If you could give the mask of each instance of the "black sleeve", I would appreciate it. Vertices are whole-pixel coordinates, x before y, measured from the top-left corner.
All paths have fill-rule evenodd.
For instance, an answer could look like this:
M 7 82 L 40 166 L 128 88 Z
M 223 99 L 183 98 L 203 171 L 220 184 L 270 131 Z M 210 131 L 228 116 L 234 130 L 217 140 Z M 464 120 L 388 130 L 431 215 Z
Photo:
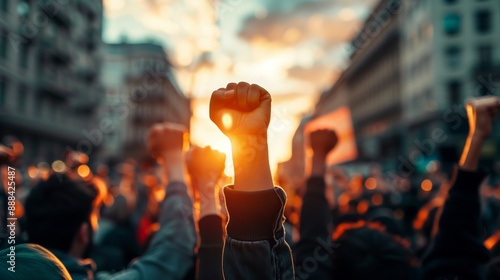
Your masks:
M 283 189 L 276 187 L 274 189 L 252 192 L 237 191 L 227 186 L 224 191 L 229 218 L 227 228 L 227 234 L 223 254 L 223 271 L 225 279 L 251 280 L 294 279 L 294 269 L 290 247 L 285 241 L 284 220 L 284 209 L 286 201 L 286 195 Z
M 329 233 L 329 224 L 331 220 L 331 213 L 329 205 L 325 197 L 325 183 L 323 177 L 312 177 L 307 180 L 307 187 L 306 192 L 303 198 L 302 207 L 300 218 L 300 239 L 295 249 L 295 253 L 296 275 L 297 279 L 330 279 L 332 274 L 332 261 L 331 254 L 333 253 L 331 243 L 331 239 Z M 311 269 L 313 263 L 316 269 Z
M 222 218 L 218 215 L 208 215 L 199 220 L 199 228 L 201 243 L 198 252 L 198 280 L 222 280 L 222 261 L 223 239 L 223 231 Z
M 489 251 L 484 247 L 480 224 L 480 203 L 479 188 L 481 183 L 485 176 L 484 174 L 457 169 L 455 173 L 453 184 L 448 193 L 448 196 L 441 210 L 441 214 L 437 219 L 438 229 L 429 254 L 424 260 L 424 279 L 481 279 L 479 272 L 479 266 L 485 263 L 489 260 Z

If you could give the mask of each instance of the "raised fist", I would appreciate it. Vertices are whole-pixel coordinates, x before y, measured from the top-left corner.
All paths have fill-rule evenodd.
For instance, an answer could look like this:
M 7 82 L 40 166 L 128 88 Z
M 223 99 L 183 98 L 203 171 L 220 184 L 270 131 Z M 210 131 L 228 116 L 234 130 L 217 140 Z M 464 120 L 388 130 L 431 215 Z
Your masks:
M 186 129 L 182 125 L 169 123 L 163 123 L 159 124 L 155 124 L 151 129 L 148 135 L 147 140 L 147 148 L 151 154 L 155 158 L 159 158 L 163 156 L 166 152 L 178 152 L 178 151 L 182 152 L 184 148 L 184 137 L 186 133 Z
M 477 136 L 483 139 L 487 137 L 491 133 L 494 120 L 500 108 L 500 98 L 493 96 L 484 97 L 469 99 L 466 104 L 466 107 L 470 130 L 469 129 L 469 134 Z
M 200 192 L 206 192 L 206 186 L 200 185 L 199 184 L 204 182 L 208 182 L 216 184 L 221 175 L 224 170 L 225 166 L 225 161 L 226 155 L 216 150 L 213 150 L 209 147 L 202 148 L 200 147 L 193 147 L 187 155 L 187 164 L 188 170 L 193 182 L 197 184 Z M 211 187 L 213 193 L 213 184 Z
M 315 131 L 310 134 L 310 146 L 315 155 L 320 155 L 325 156 L 335 147 L 338 142 L 338 138 L 336 133 L 332 130 L 328 130 L 319 130 Z
M 228 84 L 226 88 L 221 88 L 213 92 L 210 102 L 210 118 L 219 128 L 222 132 L 230 138 L 234 136 L 245 135 L 258 135 L 267 130 L 270 121 L 271 107 L 271 96 L 266 90 L 259 86 L 254 84 L 250 85 L 244 81 L 237 84 L 233 83 Z

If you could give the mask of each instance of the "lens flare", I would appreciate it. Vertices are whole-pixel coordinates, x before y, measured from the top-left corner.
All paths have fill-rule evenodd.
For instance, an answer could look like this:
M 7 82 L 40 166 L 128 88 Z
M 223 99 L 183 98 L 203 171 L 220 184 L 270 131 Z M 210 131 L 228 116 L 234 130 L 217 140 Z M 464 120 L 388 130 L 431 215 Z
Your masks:
M 66 170 L 66 166 L 64 162 L 60 160 L 59 160 L 52 162 L 52 168 L 55 172 L 60 173 L 64 173 Z
M 432 180 L 427 179 L 425 180 L 421 183 L 421 189 L 426 192 L 428 192 L 432 190 L 433 186 L 432 182 L 430 181 Z
M 79 166 L 77 171 L 79 176 L 83 178 L 85 178 L 90 175 L 90 168 L 86 165 L 82 165 L 80 166 Z

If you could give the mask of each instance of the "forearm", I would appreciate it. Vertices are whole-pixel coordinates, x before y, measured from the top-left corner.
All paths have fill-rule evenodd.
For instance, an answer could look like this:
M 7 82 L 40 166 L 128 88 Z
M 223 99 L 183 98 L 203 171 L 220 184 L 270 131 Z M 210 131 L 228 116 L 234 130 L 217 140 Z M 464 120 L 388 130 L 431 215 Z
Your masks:
M 284 219 L 283 214 L 286 198 L 285 192 L 278 187 L 268 190 L 250 192 L 246 191 L 238 191 L 230 187 L 226 187 L 224 192 L 226 197 L 226 203 L 229 215 L 229 221 L 227 227 L 227 235 L 223 252 L 224 274 L 226 279 L 293 279 L 294 274 L 293 263 L 290 249 L 285 240 L 283 223 Z
M 454 182 L 450 190 L 446 201 L 442 209 L 442 213 L 438 218 L 438 230 L 435 237 L 431 251 L 424 261 L 426 279 L 432 279 L 445 276 L 453 277 L 458 276 L 467 279 L 479 279 L 478 272 L 479 265 L 485 263 L 488 259 L 488 253 L 486 249 L 483 245 L 483 239 L 481 235 L 480 218 L 481 212 L 479 190 L 480 184 L 486 175 L 477 172 L 473 172 L 462 169 L 457 169 L 454 178 Z
M 182 150 L 176 150 L 172 151 L 168 151 L 163 154 L 162 158 L 163 162 L 162 164 L 165 174 L 168 178 L 168 182 L 178 182 L 185 183 L 185 166 L 184 155 Z
M 198 279 L 201 280 L 207 279 L 208 280 L 216 280 L 223 279 L 222 274 L 222 261 L 223 239 L 223 221 L 221 216 L 217 215 L 208 215 L 200 219 L 199 223 L 199 227 L 201 243 L 198 252 L 199 263 L 198 264 Z
M 235 137 L 231 139 L 234 168 L 234 190 L 251 191 L 256 191 L 273 189 L 274 186 L 270 169 L 269 160 L 267 139 L 267 135 L 257 136 L 252 136 L 247 135 L 239 137 Z
M 480 153 L 484 140 L 483 138 L 474 134 L 470 134 L 467 138 L 462 155 L 460 161 L 460 167 L 465 170 L 472 171 L 476 171 L 478 167 L 479 157 Z
M 189 273 L 194 270 L 194 264 L 195 258 L 194 251 L 196 243 L 196 234 L 194 226 L 192 203 L 184 183 L 172 182 L 167 187 L 167 193 L 162 205 L 159 219 L 160 227 L 159 231 L 155 234 L 147 251 L 142 257 L 129 268 L 117 274 L 114 274 L 111 279 L 158 279 L 162 278 L 171 279 L 185 279 Z
M 298 279 L 321 279 L 331 274 L 332 266 L 332 261 L 330 257 L 332 253 L 329 231 L 328 226 L 331 220 L 331 210 L 325 196 L 325 184 L 323 176 L 312 176 L 307 181 L 307 188 L 303 200 L 300 218 L 300 239 L 295 249 L 295 256 L 296 274 Z M 309 272 L 307 261 L 311 255 L 322 255 L 318 262 L 318 269 Z

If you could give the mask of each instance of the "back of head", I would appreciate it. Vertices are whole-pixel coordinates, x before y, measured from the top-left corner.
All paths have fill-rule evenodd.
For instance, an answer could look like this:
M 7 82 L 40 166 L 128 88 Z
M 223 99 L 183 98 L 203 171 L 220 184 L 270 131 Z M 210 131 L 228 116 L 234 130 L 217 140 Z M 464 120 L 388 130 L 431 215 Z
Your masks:
M 50 280 L 67 280 L 72 279 L 70 275 L 62 263 L 48 250 L 36 244 L 22 244 L 14 247 L 15 249 L 12 254 L 10 248 L 0 251 L 0 279 L 24 280 L 25 279 Z M 10 263 L 11 260 L 9 255 L 15 254 L 15 262 Z
M 56 249 L 63 252 L 69 252 L 74 237 L 82 223 L 89 222 L 90 213 L 92 213 L 94 200 L 97 194 L 96 190 L 80 181 L 70 180 L 67 176 L 59 174 L 54 174 L 48 180 L 40 182 L 31 192 L 27 199 L 25 204 L 27 228 L 28 236 L 31 243 L 39 244 L 46 248 L 52 249 Z
M 333 253 L 334 271 L 334 279 L 342 280 L 347 279 L 398 280 L 411 278 L 413 257 L 411 251 L 398 242 L 390 235 L 378 229 L 363 226 L 357 228 L 349 229 L 342 233 L 338 238 L 334 240 L 336 246 Z

